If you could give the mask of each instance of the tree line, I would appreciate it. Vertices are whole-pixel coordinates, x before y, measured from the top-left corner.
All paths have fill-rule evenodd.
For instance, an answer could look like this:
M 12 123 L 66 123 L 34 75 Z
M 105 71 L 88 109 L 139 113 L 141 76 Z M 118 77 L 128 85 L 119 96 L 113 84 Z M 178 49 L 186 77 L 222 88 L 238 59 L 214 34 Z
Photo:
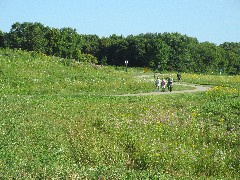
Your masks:
M 146 67 L 163 71 L 195 72 L 204 73 L 221 71 L 230 74 L 240 74 L 240 43 L 226 42 L 219 45 L 209 42 L 200 42 L 195 38 L 180 34 L 181 33 L 150 33 L 135 35 L 130 35 L 126 37 L 114 34 L 108 37 L 101 37 L 94 35 L 78 34 L 76 29 L 70 28 L 51 28 L 40 23 L 34 23 L 28 22 L 20 23 L 18 22 L 13 24 L 9 32 L 4 32 L 0 31 L 0 47 L 4 48 L 19 49 L 30 51 L 34 51 L 46 54 L 52 56 L 56 56 L 64 58 L 74 59 L 77 61 L 86 61 L 103 65 L 123 66 L 126 59 L 129 63 L 128 66 L 133 67 Z

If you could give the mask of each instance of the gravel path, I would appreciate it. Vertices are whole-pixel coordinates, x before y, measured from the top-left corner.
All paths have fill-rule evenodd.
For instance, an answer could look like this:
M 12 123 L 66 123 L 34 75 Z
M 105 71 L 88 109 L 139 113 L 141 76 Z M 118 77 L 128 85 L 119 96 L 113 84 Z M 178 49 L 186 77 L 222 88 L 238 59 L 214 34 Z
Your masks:
M 173 91 L 171 92 L 167 91 L 167 87 L 166 90 L 166 92 L 154 92 L 142 93 L 132 94 L 128 94 L 116 95 L 119 96 L 138 96 L 153 95 L 169 94 L 185 93 L 199 92 L 206 91 L 211 88 L 209 87 L 211 86 L 206 86 L 198 85 L 190 84 L 180 83 L 180 85 L 184 86 L 188 86 L 196 88 L 192 90 Z

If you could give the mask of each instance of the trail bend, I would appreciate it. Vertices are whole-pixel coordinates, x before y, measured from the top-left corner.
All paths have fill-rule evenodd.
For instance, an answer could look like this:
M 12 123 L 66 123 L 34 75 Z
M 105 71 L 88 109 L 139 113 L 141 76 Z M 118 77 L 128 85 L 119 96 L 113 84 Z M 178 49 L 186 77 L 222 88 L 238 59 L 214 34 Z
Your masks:
M 172 91 L 172 92 L 167 91 L 167 87 L 165 92 L 156 92 L 158 91 L 154 92 L 140 93 L 133 94 L 129 94 L 115 95 L 118 96 L 139 96 L 154 95 L 172 94 L 188 93 L 199 92 L 201 92 L 206 91 L 210 89 L 210 86 L 197 85 L 193 84 L 179 83 L 179 85 L 185 86 L 189 86 L 195 88 L 191 90 Z

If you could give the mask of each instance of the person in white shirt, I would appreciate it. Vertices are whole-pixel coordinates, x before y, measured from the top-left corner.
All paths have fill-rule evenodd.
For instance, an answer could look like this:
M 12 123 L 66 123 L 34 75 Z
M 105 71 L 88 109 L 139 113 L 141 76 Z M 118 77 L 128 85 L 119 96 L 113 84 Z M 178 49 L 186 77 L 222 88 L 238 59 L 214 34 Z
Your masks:
M 157 89 L 158 92 L 160 88 L 160 80 L 158 76 L 155 82 L 155 85 Z

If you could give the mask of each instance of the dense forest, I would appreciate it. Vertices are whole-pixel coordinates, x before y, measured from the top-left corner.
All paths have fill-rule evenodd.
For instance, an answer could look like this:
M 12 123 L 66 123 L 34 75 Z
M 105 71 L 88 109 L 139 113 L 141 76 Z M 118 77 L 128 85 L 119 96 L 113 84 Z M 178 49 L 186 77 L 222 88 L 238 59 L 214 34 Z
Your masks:
M 128 66 L 133 67 L 146 67 L 163 71 L 197 72 L 202 73 L 213 72 L 217 73 L 220 71 L 229 74 L 240 74 L 240 42 L 236 43 L 230 42 L 225 42 L 219 45 L 209 42 L 200 42 L 195 38 L 180 34 L 181 33 L 150 33 L 135 35 L 130 35 L 126 37 L 117 35 L 114 34 L 108 37 L 99 37 L 95 35 L 78 34 L 76 29 L 68 28 L 51 28 L 40 23 L 32 23 L 28 22 L 20 23 L 18 22 L 13 24 L 9 32 L 4 32 L 0 31 L 0 48 L 20 49 L 28 51 L 36 51 L 47 55 L 65 58 L 74 59 L 77 61 L 86 61 L 103 65 L 123 66 L 126 59 L 129 63 Z

